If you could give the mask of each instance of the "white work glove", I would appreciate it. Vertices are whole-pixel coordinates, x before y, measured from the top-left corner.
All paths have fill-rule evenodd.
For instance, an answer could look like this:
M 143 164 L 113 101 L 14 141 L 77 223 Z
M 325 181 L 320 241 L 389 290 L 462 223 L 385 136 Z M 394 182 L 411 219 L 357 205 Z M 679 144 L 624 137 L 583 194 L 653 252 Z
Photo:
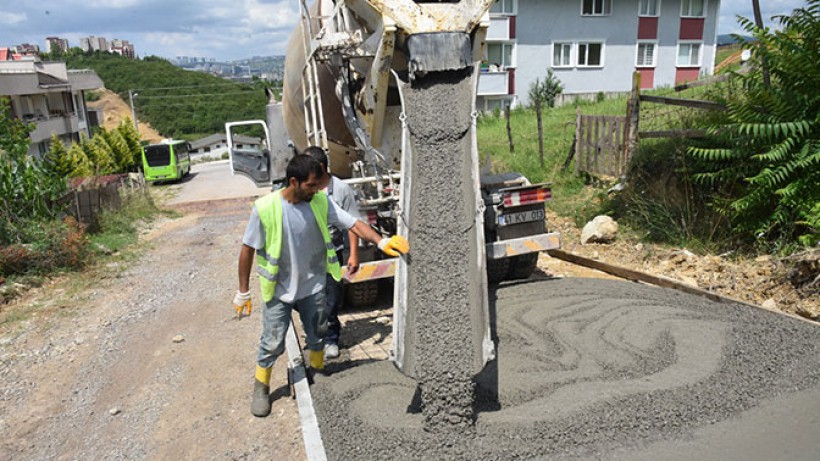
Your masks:
M 239 291 L 238 290 L 233 300 L 234 309 L 235 309 L 237 313 L 237 317 L 241 319 L 243 315 L 243 311 L 247 311 L 247 316 L 250 316 L 252 308 L 251 297 L 250 291 L 244 293 Z
M 389 256 L 398 256 L 401 254 L 405 254 L 409 252 L 409 242 L 403 237 L 395 235 L 388 238 L 384 238 L 378 242 L 378 248 Z

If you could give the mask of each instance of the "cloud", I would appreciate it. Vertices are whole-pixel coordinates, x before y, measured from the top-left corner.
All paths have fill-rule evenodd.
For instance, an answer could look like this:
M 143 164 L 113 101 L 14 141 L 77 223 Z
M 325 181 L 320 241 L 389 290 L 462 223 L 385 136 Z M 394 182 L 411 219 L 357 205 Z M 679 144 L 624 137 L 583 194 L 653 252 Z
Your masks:
M 11 13 L 4 11 L 0 16 L 0 24 L 8 25 L 12 25 L 24 22 L 26 21 L 27 17 L 26 13 Z

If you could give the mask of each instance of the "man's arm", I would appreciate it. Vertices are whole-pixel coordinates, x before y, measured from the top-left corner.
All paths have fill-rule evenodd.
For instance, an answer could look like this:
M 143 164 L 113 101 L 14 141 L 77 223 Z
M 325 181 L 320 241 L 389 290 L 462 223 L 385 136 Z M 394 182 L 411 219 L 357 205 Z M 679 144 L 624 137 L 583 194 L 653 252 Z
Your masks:
M 357 235 L 352 231 L 348 231 L 349 243 L 350 244 L 348 262 L 347 260 L 348 273 L 353 274 L 357 272 L 359 267 L 359 258 L 358 253 L 359 239 Z
M 382 239 L 382 236 L 380 235 L 367 224 L 362 221 L 357 219 L 353 227 L 350 228 L 350 232 L 361 238 L 374 244 L 378 244 Z M 353 247 L 353 243 L 351 240 L 351 248 Z
M 243 244 L 240 252 L 238 266 L 239 286 L 239 290 L 241 293 L 245 293 L 249 292 L 249 280 L 255 253 L 255 249 L 245 244 Z

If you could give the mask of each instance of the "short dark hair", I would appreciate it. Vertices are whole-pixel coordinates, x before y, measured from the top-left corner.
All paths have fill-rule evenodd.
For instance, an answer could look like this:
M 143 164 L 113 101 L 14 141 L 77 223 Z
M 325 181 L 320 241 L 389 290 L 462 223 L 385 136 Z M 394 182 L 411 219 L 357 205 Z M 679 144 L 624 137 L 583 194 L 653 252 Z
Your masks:
M 311 146 L 304 150 L 304 154 L 310 156 L 316 160 L 327 170 L 329 164 L 327 156 L 323 149 L 317 146 Z
M 289 183 L 290 179 L 293 178 L 299 183 L 305 182 L 310 177 L 311 173 L 317 178 L 322 178 L 324 174 L 324 171 L 321 164 L 311 156 L 303 154 L 298 154 L 291 159 L 287 165 L 286 170 L 286 182 Z

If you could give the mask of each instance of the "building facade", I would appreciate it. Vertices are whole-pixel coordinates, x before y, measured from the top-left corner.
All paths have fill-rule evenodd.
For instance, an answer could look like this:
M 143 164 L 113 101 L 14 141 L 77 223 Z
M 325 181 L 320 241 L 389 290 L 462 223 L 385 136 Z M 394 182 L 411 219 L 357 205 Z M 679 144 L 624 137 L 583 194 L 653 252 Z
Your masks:
M 633 71 L 641 71 L 641 85 L 644 89 L 662 87 L 693 80 L 713 72 L 720 0 L 497 0 L 490 12 L 491 25 L 487 34 L 485 59 L 480 77 L 477 105 L 479 109 L 488 110 L 501 109 L 508 105 L 529 104 L 527 92 L 535 80 L 544 78 L 550 68 L 564 86 L 564 98 L 593 97 L 599 93 L 610 94 L 630 91 Z
M 28 151 L 29 155 L 40 157 L 49 150 L 51 137 L 54 133 L 67 145 L 80 141 L 81 135 L 91 137 L 90 126 L 84 91 L 104 87 L 101 80 L 92 70 L 67 70 L 63 62 L 41 62 L 30 58 L 16 61 L 0 61 L 0 97 L 10 98 L 12 116 L 27 123 L 33 123 L 35 127 L 31 134 L 31 143 Z
M 50 53 L 56 51 L 63 53 L 67 53 L 69 50 L 69 44 L 68 40 L 63 38 L 51 36 L 45 39 L 46 43 L 46 52 Z

